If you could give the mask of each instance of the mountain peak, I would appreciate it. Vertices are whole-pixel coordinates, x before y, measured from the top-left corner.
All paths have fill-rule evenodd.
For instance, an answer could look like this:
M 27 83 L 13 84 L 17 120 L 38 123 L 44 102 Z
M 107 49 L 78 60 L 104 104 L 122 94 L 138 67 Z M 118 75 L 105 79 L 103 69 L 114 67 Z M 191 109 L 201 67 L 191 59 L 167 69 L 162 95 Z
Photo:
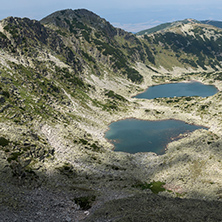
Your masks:
M 47 16 L 40 21 L 42 22 L 46 22 L 51 19 L 54 18 L 65 18 L 69 19 L 74 18 L 85 19 L 83 18 L 88 19 L 94 17 L 99 17 L 94 13 L 86 9 L 78 9 L 74 10 L 70 9 L 67 9 L 63 10 L 57 11 Z
M 113 36 L 116 34 L 116 30 L 109 22 L 92 12 L 86 9 L 78 9 L 74 10 L 70 9 L 69 9 L 64 10 L 55 12 L 48 16 L 42 19 L 40 22 L 45 25 L 53 27 L 65 28 L 70 30 L 78 28 L 87 28 L 87 26 L 101 31 L 106 33 L 109 35 Z

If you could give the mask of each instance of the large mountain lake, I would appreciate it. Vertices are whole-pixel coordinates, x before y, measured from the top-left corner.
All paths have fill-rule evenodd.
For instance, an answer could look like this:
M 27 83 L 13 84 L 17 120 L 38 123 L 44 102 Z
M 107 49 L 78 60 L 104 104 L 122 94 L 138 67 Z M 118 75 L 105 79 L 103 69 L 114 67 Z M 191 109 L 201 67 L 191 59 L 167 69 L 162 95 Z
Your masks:
M 168 84 L 164 84 L 152 86 L 150 87 L 144 92 L 135 96 L 135 98 L 141 98 L 150 99 L 168 97 L 178 97 L 187 96 L 185 97 L 191 96 L 195 96 L 206 97 L 211 96 L 217 93 L 219 91 L 218 90 L 215 86 L 211 85 L 205 85 L 199 82 L 195 81 L 189 81 L 191 82 L 172 83 Z
M 144 152 L 154 152 L 159 155 L 164 154 L 167 144 L 173 140 L 179 138 L 182 134 L 194 131 L 201 128 L 208 129 L 201 126 L 186 124 L 185 122 L 176 120 L 151 121 L 149 121 L 135 119 L 124 119 L 126 120 L 121 120 L 110 124 L 109 129 L 106 133 L 105 137 L 115 146 L 115 151 L 119 151 L 131 153 Z

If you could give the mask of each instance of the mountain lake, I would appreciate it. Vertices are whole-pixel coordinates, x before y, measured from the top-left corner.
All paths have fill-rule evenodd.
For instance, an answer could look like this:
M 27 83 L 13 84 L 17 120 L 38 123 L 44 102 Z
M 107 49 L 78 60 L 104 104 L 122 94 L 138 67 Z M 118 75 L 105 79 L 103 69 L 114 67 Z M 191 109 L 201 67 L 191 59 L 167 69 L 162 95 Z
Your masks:
M 211 96 L 217 93 L 219 91 L 218 90 L 215 86 L 211 85 L 206 85 L 196 81 L 189 81 L 191 82 L 187 82 L 173 83 L 165 84 L 150 86 L 146 91 L 135 96 L 135 98 L 139 98 L 152 99 L 156 98 L 173 97 L 178 97 L 187 96 L 185 97 L 195 96 L 206 97 Z
M 183 134 L 199 129 L 208 129 L 201 126 L 186 124 L 185 122 L 176 120 L 172 120 L 150 121 L 134 119 L 127 119 L 114 122 L 109 125 L 109 129 L 104 136 L 115 146 L 115 151 L 119 151 L 131 153 L 144 152 L 154 152 L 159 155 L 164 154 L 167 144 L 173 140 L 177 139 Z

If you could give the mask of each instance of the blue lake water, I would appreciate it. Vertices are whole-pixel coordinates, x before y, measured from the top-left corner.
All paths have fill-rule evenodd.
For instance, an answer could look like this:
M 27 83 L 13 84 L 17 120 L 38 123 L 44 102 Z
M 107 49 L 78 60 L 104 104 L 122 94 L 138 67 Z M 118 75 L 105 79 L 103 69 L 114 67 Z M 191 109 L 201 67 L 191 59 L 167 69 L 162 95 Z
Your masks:
M 195 96 L 206 97 L 211 96 L 217 93 L 219 91 L 218 90 L 215 86 L 211 85 L 205 85 L 199 82 L 194 81 L 190 81 L 192 82 L 174 83 L 157 85 L 149 87 L 146 91 L 134 97 L 137 98 L 143 98 L 150 99 L 168 97 L 174 97 L 191 96 Z
M 165 153 L 164 152 L 167 144 L 172 141 L 173 138 L 177 138 L 181 134 L 193 131 L 197 129 L 203 128 L 205 127 L 199 126 L 186 124 L 185 122 L 176 120 L 151 121 L 147 121 L 135 119 L 124 119 L 126 120 L 121 120 L 110 124 L 110 128 L 106 133 L 105 137 L 115 146 L 115 151 L 119 151 L 131 153 L 144 152 L 154 152 L 160 155 Z

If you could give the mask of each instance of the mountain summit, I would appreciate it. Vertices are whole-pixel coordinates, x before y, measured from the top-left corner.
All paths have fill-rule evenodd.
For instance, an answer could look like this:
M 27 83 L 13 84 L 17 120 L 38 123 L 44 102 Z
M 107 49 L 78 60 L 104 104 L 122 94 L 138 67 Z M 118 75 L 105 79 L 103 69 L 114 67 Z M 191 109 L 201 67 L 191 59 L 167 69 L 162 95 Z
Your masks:
M 116 33 L 117 32 L 115 28 L 108 22 L 92 12 L 85 9 L 80 9 L 76 10 L 66 9 L 68 10 L 64 10 L 53 13 L 50 15 L 44 18 L 40 21 L 41 23 L 47 25 L 51 25 L 49 24 L 62 28 L 69 28 L 70 31 L 73 31 L 77 29 L 84 29 L 86 25 L 103 32 L 113 37 Z

